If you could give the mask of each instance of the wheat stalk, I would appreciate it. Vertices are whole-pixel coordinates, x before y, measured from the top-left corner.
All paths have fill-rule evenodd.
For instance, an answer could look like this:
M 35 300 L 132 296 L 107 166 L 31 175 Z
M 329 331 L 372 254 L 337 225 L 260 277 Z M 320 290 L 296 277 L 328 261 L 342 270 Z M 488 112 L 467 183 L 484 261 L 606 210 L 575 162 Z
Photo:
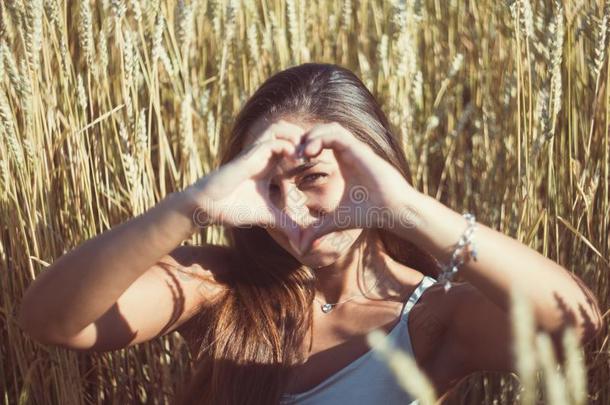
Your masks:
M 400 386 L 407 392 L 420 401 L 422 405 L 435 404 L 437 397 L 433 386 L 424 373 L 420 370 L 415 361 L 411 356 L 402 350 L 391 347 L 387 337 L 384 333 L 379 330 L 373 330 L 367 334 L 367 342 L 377 356 L 381 357 L 386 363 L 396 377 Z
M 6 137 L 7 143 L 15 163 L 18 168 L 24 168 L 24 153 L 16 132 L 13 118 L 13 114 L 4 91 L 0 90 L 0 121 L 2 125 L 2 131 Z
M 176 6 L 176 12 L 177 16 L 176 23 L 176 37 L 180 46 L 183 63 L 186 63 L 188 56 L 188 51 L 193 37 L 194 23 L 194 17 L 195 1 L 189 4 L 185 4 L 184 0 L 179 0 Z
M 546 334 L 542 333 L 538 333 L 536 336 L 536 341 L 537 357 L 542 367 L 545 383 L 545 391 L 550 403 L 558 405 L 569 405 L 569 400 L 566 389 L 565 380 L 559 370 L 553 349 L 553 344 L 550 337 Z
M 522 396 L 520 402 L 521 405 L 529 405 L 535 403 L 537 359 L 535 354 L 536 350 L 534 343 L 535 337 L 535 329 L 532 309 L 526 298 L 517 290 L 513 289 L 511 293 L 511 317 L 512 333 L 514 340 L 512 351 L 515 362 L 515 367 L 523 388 Z
M 77 98 L 79 105 L 84 112 L 86 113 L 87 107 L 87 100 L 86 91 L 84 85 L 83 79 L 81 74 L 78 74 L 77 79 Z
M 585 361 L 582 348 L 578 340 L 575 329 L 569 326 L 565 331 L 562 337 L 562 341 L 563 349 L 566 355 L 565 370 L 566 387 L 571 399 L 570 403 L 577 405 L 587 404 L 587 378 Z
M 95 73 L 94 50 L 93 26 L 89 0 L 81 0 L 80 5 L 79 22 L 78 20 L 80 46 L 84 53 L 87 67 L 91 72 Z
M 25 14 L 26 18 L 26 44 L 25 49 L 31 69 L 36 72 L 39 68 L 40 51 L 42 46 L 42 25 L 43 7 L 42 0 L 30 0 L 26 2 L 26 10 Z

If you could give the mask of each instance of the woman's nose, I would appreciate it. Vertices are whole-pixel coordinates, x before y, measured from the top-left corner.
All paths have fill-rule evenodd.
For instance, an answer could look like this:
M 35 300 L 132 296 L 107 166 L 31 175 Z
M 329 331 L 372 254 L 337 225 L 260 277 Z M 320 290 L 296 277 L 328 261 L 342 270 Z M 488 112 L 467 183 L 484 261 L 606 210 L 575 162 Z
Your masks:
M 288 216 L 300 226 L 305 227 L 315 219 L 311 214 L 310 201 L 308 201 L 308 196 L 293 183 L 285 183 L 279 187 L 277 194 L 280 194 L 277 200 L 276 205 L 279 209 L 284 211 Z

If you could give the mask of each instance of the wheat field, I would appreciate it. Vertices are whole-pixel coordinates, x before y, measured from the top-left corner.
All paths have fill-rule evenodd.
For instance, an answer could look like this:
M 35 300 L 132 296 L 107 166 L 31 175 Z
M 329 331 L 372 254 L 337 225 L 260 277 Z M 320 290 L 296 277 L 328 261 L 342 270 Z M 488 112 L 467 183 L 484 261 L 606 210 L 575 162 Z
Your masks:
M 608 325 L 610 200 L 609 190 L 610 71 L 608 67 L 610 32 L 610 2 L 587 0 L 491 0 L 325 1 L 285 0 L 173 1 L 113 0 L 8 0 L 0 2 L 0 388 L 3 404 L 170 404 L 177 386 L 190 375 L 188 350 L 177 333 L 120 351 L 86 354 L 38 344 L 21 331 L 15 321 L 23 291 L 51 262 L 80 243 L 150 208 L 168 193 L 182 189 L 214 168 L 233 117 L 250 94 L 272 73 L 308 61 L 335 63 L 352 69 L 376 96 L 401 139 L 414 177 L 414 186 L 458 211 L 475 211 L 478 220 L 527 244 L 581 277 L 596 294 L 605 317 L 603 331 L 583 348 L 567 332 L 564 342 L 569 352 L 565 365 L 556 365 L 547 335 L 533 335 L 527 306 L 515 296 L 513 311 L 519 374 L 477 373 L 461 383 L 447 403 L 490 404 L 534 403 L 565 404 L 610 404 L 610 357 Z M 426 403 L 435 401 L 425 379 L 410 360 L 379 346 L 409 389 Z M 223 230 L 213 226 L 192 237 L 192 243 L 223 243 Z M 370 333 L 371 345 L 380 336 Z

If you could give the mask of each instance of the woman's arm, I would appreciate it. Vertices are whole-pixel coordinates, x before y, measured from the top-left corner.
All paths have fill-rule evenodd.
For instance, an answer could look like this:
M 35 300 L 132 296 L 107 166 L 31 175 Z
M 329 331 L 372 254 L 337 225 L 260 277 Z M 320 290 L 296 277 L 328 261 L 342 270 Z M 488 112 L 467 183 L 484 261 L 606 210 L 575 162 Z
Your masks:
M 20 306 L 19 325 L 27 332 L 39 340 L 50 343 L 68 344 L 77 348 L 93 347 L 96 340 L 105 338 L 105 342 L 97 342 L 99 348 L 119 347 L 129 342 L 145 340 L 158 332 L 170 319 L 182 321 L 185 313 L 201 299 L 194 294 L 205 290 L 194 286 L 195 278 L 173 273 L 175 269 L 198 272 L 202 275 L 210 270 L 194 265 L 187 247 L 176 247 L 196 230 L 197 225 L 193 220 L 193 214 L 198 205 L 192 194 L 184 192 L 177 192 L 169 195 L 148 211 L 117 226 L 89 240 L 62 256 L 36 278 L 26 291 Z M 157 309 L 154 316 L 143 317 L 145 308 Z M 175 315 L 169 306 L 180 307 L 181 313 Z
M 243 151 L 227 163 L 210 172 L 183 191 L 171 194 L 148 211 L 86 242 L 57 260 L 36 279 L 28 289 L 21 304 L 19 319 L 21 327 L 39 340 L 71 347 L 91 348 L 98 336 L 100 326 L 112 335 L 97 347 L 114 348 L 153 337 L 169 330 L 186 319 L 202 303 L 222 289 L 216 282 L 218 273 L 226 271 L 231 254 L 223 250 L 220 254 L 209 245 L 196 249 L 199 259 L 188 260 L 189 252 L 175 248 L 201 225 L 214 224 L 227 226 L 258 225 L 274 225 L 290 219 L 288 215 L 269 203 L 269 199 L 261 191 L 266 190 L 265 177 L 276 164 L 279 157 L 293 156 L 295 147 L 291 139 L 303 132 L 300 127 L 283 122 L 279 122 L 266 128 L 261 141 Z M 297 229 L 289 226 L 288 236 L 296 237 Z M 123 329 L 120 338 L 115 337 L 115 325 Z
M 485 298 L 507 313 L 510 309 L 510 291 L 513 286 L 523 293 L 529 301 L 533 309 L 538 328 L 557 337 L 569 325 L 574 326 L 582 340 L 586 341 L 593 337 L 601 327 L 601 313 L 593 294 L 578 278 L 558 264 L 514 239 L 477 222 L 473 236 L 477 252 L 477 260 L 467 260 L 460 268 L 459 273 L 480 292 L 479 299 L 464 300 L 469 309 L 461 314 L 473 311 L 471 319 L 479 318 L 481 322 L 480 328 L 493 329 L 494 319 L 483 321 L 476 312 L 498 314 L 498 308 L 487 309 L 477 305 Z M 392 207 L 392 218 L 409 218 L 411 221 L 391 221 L 387 228 L 396 234 L 417 244 L 432 254 L 443 264 L 448 263 L 455 245 L 468 225 L 464 217 L 431 197 L 415 191 L 409 191 L 400 204 Z M 509 331 L 506 325 L 501 325 L 502 330 Z M 457 323 L 464 321 L 456 318 Z
M 451 368 L 458 381 L 474 372 L 485 371 L 518 372 L 513 350 L 515 346 L 510 308 L 511 288 L 515 288 L 523 294 L 533 310 L 535 330 L 549 333 L 557 359 L 563 363 L 565 356 L 562 339 L 566 327 L 573 327 L 581 344 L 588 342 L 600 331 L 602 321 L 600 309 L 594 295 L 581 280 L 556 263 L 515 240 L 478 222 L 473 234 L 477 256 L 476 262 L 467 256 L 459 271 L 464 277 L 466 282 L 456 282 L 446 293 L 441 286 L 443 306 L 447 308 L 446 331 L 438 350 L 441 362 L 452 361 Z M 391 221 L 387 228 L 396 234 L 418 244 L 432 254 L 443 264 L 448 264 L 455 245 L 466 228 L 467 222 L 463 216 L 447 207 L 435 199 L 411 189 L 398 205 L 393 205 L 391 218 L 408 218 L 410 221 Z

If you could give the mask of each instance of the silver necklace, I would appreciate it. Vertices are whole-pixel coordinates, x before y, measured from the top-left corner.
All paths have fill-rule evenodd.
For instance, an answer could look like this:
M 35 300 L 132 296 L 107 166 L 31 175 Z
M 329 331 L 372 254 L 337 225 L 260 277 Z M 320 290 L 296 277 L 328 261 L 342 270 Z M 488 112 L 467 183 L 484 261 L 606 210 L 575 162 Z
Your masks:
M 327 313 L 334 309 L 337 305 L 344 303 L 353 299 L 360 296 L 364 296 L 366 293 L 370 292 L 373 288 L 377 286 L 379 280 L 378 278 L 375 284 L 375 285 L 368 290 L 363 294 L 358 294 L 351 297 L 345 300 L 334 303 L 325 303 L 321 301 L 316 297 L 313 298 L 321 304 L 321 310 L 325 313 Z
M 364 293 L 357 294 L 352 296 L 345 300 L 334 303 L 325 303 L 321 301 L 316 297 L 314 295 L 314 298 L 317 302 L 321 304 L 321 309 L 324 314 L 328 313 L 334 309 L 337 305 L 344 303 L 353 299 L 360 296 L 363 296 L 377 286 L 379 282 L 379 277 L 377 277 L 375 284 Z

